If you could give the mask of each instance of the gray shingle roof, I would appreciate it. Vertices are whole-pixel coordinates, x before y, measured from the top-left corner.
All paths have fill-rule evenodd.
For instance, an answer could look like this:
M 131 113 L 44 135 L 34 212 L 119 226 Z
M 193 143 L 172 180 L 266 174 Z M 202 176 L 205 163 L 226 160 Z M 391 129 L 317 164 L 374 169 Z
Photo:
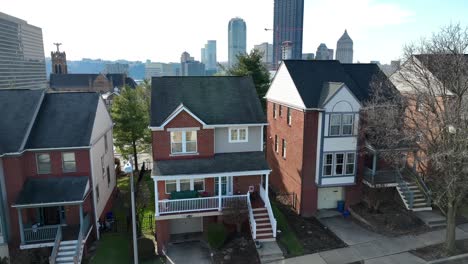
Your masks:
M 304 103 L 307 108 L 318 108 L 323 99 L 323 89 L 327 87 L 325 84 L 329 82 L 339 82 L 344 83 L 361 102 L 366 100 L 370 97 L 371 88 L 370 84 L 374 77 L 383 78 L 388 79 L 376 64 L 342 64 L 338 61 L 334 60 L 285 60 L 284 63 Z
M 0 119 L 0 154 L 16 152 L 20 151 L 21 145 L 27 135 L 27 131 L 30 125 L 34 120 L 34 115 L 41 101 L 41 99 L 44 93 L 44 90 L 7 89 L 9 90 L 0 90 L 0 112 L 2 116 Z
M 152 176 L 158 176 L 180 175 L 189 174 L 207 174 L 216 173 L 237 172 L 246 171 L 269 170 L 269 167 L 265 159 L 265 156 L 263 152 L 257 151 L 259 152 L 249 152 L 229 153 L 215 154 L 214 158 L 179 160 L 171 160 L 157 161 L 154 163 Z
M 16 201 L 16 206 L 25 205 L 38 204 L 82 201 L 85 197 L 86 193 L 85 192 L 89 177 L 87 176 L 72 176 L 70 177 L 59 177 L 40 179 L 29 178 L 25 183 Z
M 70 92 L 68 93 L 50 93 L 46 94 L 33 127 L 26 145 L 28 149 L 43 148 L 74 147 L 89 146 L 98 103 L 100 97 L 98 93 L 82 92 Z
M 77 90 L 82 89 L 84 90 L 90 87 L 90 83 L 91 83 L 101 74 L 50 74 L 50 87 L 54 90 L 59 90 L 61 89 L 75 87 Z M 122 88 L 125 84 L 135 89 L 136 83 L 132 78 L 128 77 L 124 74 L 105 74 L 105 76 L 108 80 L 112 80 L 114 87 Z
M 185 106 L 198 117 L 207 124 L 243 124 L 266 123 L 266 119 L 260 104 L 253 81 L 250 77 L 218 76 L 213 77 L 153 77 L 152 82 L 151 119 L 151 126 L 160 126 L 173 111 L 181 104 Z

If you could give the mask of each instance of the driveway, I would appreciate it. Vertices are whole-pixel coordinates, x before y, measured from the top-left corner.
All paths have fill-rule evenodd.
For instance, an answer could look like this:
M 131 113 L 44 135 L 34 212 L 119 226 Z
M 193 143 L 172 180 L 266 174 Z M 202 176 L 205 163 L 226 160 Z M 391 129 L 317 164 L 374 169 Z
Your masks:
M 335 217 L 323 218 L 319 219 L 319 221 L 326 226 L 342 240 L 349 246 L 368 242 L 384 238 L 384 237 L 378 234 L 363 228 L 357 224 L 353 222 L 350 218 L 345 219 L 340 216 Z
M 196 241 L 190 242 L 184 242 L 180 243 L 172 244 L 168 247 L 167 258 L 168 256 L 169 263 L 180 264 L 189 263 L 210 264 L 212 263 L 210 254 L 209 250 L 206 245 L 202 242 Z

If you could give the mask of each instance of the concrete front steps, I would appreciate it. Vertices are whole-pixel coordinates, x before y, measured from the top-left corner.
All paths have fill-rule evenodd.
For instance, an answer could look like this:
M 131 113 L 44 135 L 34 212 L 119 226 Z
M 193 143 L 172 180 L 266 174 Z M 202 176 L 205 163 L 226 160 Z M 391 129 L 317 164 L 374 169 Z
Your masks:
M 281 262 L 284 258 L 283 253 L 279 247 L 276 241 L 271 241 L 269 242 L 261 242 L 261 247 L 257 249 L 258 254 L 260 259 L 260 263 L 264 264 L 267 263 L 277 263 Z
M 74 264 L 74 257 L 76 253 L 77 240 L 71 240 L 69 241 L 61 241 L 59 247 L 57 256 L 56 261 L 55 263 L 60 264 Z
M 427 205 L 429 204 L 424 194 L 420 189 L 418 185 L 412 182 L 407 182 L 409 192 L 405 189 L 400 186 L 396 187 L 398 192 L 399 192 L 401 198 L 405 205 L 406 209 L 414 211 L 431 211 L 432 207 Z M 410 193 L 413 193 L 413 208 L 410 208 L 409 201 Z
M 446 225 L 446 217 L 439 212 L 438 210 L 433 210 L 435 211 L 425 211 L 415 212 L 415 215 L 421 220 L 428 226 L 431 228 L 441 227 L 445 227 Z
M 254 217 L 254 219 L 256 223 L 256 240 L 260 242 L 265 242 L 276 241 L 276 240 L 273 236 L 273 232 L 267 210 L 265 207 L 258 207 L 260 208 L 256 208 L 252 209 Z

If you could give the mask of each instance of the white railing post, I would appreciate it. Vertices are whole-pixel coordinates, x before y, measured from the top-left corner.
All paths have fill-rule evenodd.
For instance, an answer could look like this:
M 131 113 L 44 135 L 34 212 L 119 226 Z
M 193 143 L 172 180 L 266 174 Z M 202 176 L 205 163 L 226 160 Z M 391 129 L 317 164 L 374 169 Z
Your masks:
M 154 186 L 155 192 L 155 215 L 158 216 L 159 216 L 160 213 L 159 210 L 158 191 L 158 180 L 156 179 L 154 179 L 154 184 L 155 188 Z
M 265 179 L 266 177 L 265 189 L 266 197 L 270 197 L 268 195 L 268 190 L 269 178 L 269 174 L 266 174 L 266 175 Z
M 222 209 L 222 180 L 220 175 L 218 178 L 218 211 L 221 211 Z

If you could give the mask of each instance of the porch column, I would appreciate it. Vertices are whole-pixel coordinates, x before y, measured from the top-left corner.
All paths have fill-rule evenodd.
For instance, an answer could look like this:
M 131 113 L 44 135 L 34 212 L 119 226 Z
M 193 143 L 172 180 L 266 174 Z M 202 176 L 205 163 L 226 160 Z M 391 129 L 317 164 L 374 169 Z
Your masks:
M 218 210 L 221 211 L 222 209 L 222 180 L 220 175 L 218 178 Z
M 265 177 L 265 191 L 266 199 L 269 199 L 268 192 L 269 175 L 270 174 L 266 174 Z
M 155 215 L 158 216 L 159 216 L 159 211 L 158 194 L 158 180 L 156 179 L 154 180 L 155 198 Z
M 85 231 L 82 229 L 84 228 L 83 225 L 83 204 L 81 203 L 79 207 L 80 219 L 80 230 L 81 232 Z
M 24 232 L 23 223 L 21 208 L 17 208 L 18 212 L 19 227 L 20 231 L 21 244 L 25 244 Z
M 377 154 L 375 151 L 373 154 L 373 161 L 372 176 L 374 177 L 376 172 L 377 160 Z

